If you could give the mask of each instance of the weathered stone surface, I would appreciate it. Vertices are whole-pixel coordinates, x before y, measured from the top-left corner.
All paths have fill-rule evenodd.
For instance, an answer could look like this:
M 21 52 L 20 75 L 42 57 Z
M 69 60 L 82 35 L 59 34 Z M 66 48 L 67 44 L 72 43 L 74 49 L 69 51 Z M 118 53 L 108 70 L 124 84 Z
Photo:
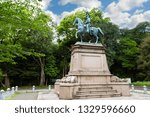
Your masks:
M 70 69 L 69 73 L 63 79 L 55 83 L 56 90 L 59 94 L 60 99 L 66 99 L 83 98 L 104 97 L 123 96 L 129 96 L 129 85 L 127 81 L 128 80 L 123 80 L 111 74 L 108 67 L 105 51 L 105 48 L 100 44 L 83 43 L 77 42 L 72 48 L 71 58 Z M 113 88 L 112 89 L 111 91 L 106 91 L 105 88 L 100 89 L 97 93 L 97 89 L 102 86 L 109 87 Z M 86 87 L 88 91 L 89 88 L 90 86 L 90 94 L 87 90 L 87 92 L 81 93 Z M 83 85 L 84 85 L 84 89 L 83 89 Z M 96 85 L 93 87 L 91 86 Z
M 106 59 L 106 56 L 104 47 L 100 44 L 96 44 L 80 43 L 79 42 L 75 44 L 72 48 L 71 61 L 69 75 L 93 75 L 91 76 L 96 75 L 110 75 L 110 71 L 109 71 Z

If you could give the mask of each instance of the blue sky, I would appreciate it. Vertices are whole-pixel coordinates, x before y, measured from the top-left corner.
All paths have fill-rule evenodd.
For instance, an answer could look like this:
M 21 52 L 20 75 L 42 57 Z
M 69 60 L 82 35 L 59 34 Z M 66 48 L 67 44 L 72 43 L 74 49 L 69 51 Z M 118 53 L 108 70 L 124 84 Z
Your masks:
M 118 25 L 122 28 L 133 28 L 139 23 L 145 21 L 150 21 L 150 0 L 43 0 L 42 3 L 43 7 L 42 8 L 44 11 L 52 16 L 54 21 L 58 23 L 57 24 L 66 16 L 73 13 L 78 10 L 88 9 L 89 10 L 95 7 L 100 9 L 103 11 L 104 17 L 110 17 L 112 22 Z

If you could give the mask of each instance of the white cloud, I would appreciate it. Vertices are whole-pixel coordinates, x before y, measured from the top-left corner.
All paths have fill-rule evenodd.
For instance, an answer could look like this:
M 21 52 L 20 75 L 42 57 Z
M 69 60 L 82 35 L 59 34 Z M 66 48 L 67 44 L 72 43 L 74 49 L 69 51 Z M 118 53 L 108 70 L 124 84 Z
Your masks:
M 148 0 L 120 0 L 118 3 L 114 2 L 113 2 L 107 6 L 106 10 L 104 14 L 105 17 L 110 17 L 112 22 L 118 25 L 122 28 L 133 28 L 139 23 L 145 21 L 150 21 L 149 11 L 145 11 L 145 12 L 142 10 L 136 10 L 132 16 L 129 12 L 129 11 L 134 8 L 137 7 L 142 7 L 143 5 L 143 3 L 150 1 Z
M 75 13 L 75 12 L 85 10 L 87 9 L 83 7 L 78 7 L 80 8 L 77 8 L 70 12 L 66 11 L 63 12 L 59 15 L 55 14 L 51 11 L 46 11 L 46 13 L 50 15 L 55 23 L 58 24 L 59 24 L 61 20 L 67 16 L 68 16 Z
M 58 2 L 62 5 L 65 5 L 70 3 L 71 4 L 76 4 L 80 7 L 84 7 L 88 9 L 101 7 L 101 1 L 97 0 L 60 0 L 60 2 Z
M 108 13 L 109 12 L 112 13 L 110 12 L 114 13 L 114 11 L 130 11 L 132 8 L 137 7 L 141 7 L 144 5 L 142 4 L 146 2 L 150 0 L 120 0 L 118 3 L 114 2 L 111 3 L 111 5 L 110 3 L 106 9 Z
M 117 11 L 113 14 L 107 13 L 108 12 L 104 13 L 105 18 L 106 17 L 110 17 L 111 21 L 116 24 L 122 27 L 125 27 L 126 25 L 127 22 L 128 24 L 130 15 L 129 13 L 124 13 Z
M 134 12 L 134 16 L 136 14 L 143 13 L 145 11 L 142 9 L 138 10 L 140 9 L 138 9 Z
M 86 8 L 84 7 L 79 7 L 70 12 L 66 11 L 64 11 L 61 15 L 62 19 L 63 18 L 71 14 L 73 14 L 78 11 L 86 10 Z
M 147 19 L 145 20 L 150 21 L 150 10 L 147 10 L 149 11 L 144 12 L 144 19 Z
M 57 23 L 59 20 L 60 15 L 59 17 L 59 15 L 55 14 L 51 11 L 45 11 L 46 14 L 50 15 L 54 23 Z
M 141 7 L 144 5 L 142 4 L 146 2 L 149 0 L 120 0 L 117 5 L 122 11 L 128 11 L 135 7 Z
M 150 21 L 150 10 L 146 11 L 140 8 L 143 7 L 143 3 L 150 1 L 150 0 L 120 0 L 117 2 L 113 2 L 107 6 L 106 11 L 105 9 L 104 16 L 106 17 L 110 17 L 112 22 L 118 25 L 122 28 L 133 28 L 139 23 L 145 21 Z M 60 0 L 60 4 L 63 5 L 69 4 L 69 3 L 73 4 L 77 4 L 78 6 L 79 7 L 70 12 L 66 11 L 63 12 L 59 15 L 55 14 L 51 11 L 46 11 L 47 14 L 50 14 L 53 20 L 56 24 L 59 24 L 62 19 L 67 16 L 74 13 L 79 10 L 83 10 L 90 9 L 94 6 L 99 7 L 101 6 L 101 2 L 98 0 Z M 43 3 L 45 10 L 49 4 L 52 0 L 44 0 Z M 141 9 L 140 10 L 138 9 L 132 14 L 129 13 L 129 11 L 136 7 Z M 97 5 L 94 5 L 95 4 Z
M 132 28 L 136 26 L 138 23 L 146 21 L 150 21 L 150 10 L 149 10 L 147 11 L 146 11 L 142 13 L 136 14 L 130 17 L 129 19 L 130 19 L 127 25 L 127 26 Z
M 41 0 L 43 1 L 39 1 L 40 7 L 41 9 L 46 10 L 50 4 L 52 0 Z

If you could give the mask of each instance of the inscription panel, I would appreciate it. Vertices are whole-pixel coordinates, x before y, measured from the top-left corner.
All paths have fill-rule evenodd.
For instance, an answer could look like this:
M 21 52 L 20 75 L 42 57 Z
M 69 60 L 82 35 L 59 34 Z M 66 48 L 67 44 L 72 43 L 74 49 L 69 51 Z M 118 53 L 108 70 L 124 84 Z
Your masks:
M 98 55 L 94 55 L 90 54 L 91 55 L 81 55 L 81 68 L 84 69 L 90 69 L 88 70 L 95 69 L 93 70 L 97 69 L 99 71 L 101 68 L 102 70 L 102 62 L 103 64 L 102 58 L 99 54 L 99 57 Z

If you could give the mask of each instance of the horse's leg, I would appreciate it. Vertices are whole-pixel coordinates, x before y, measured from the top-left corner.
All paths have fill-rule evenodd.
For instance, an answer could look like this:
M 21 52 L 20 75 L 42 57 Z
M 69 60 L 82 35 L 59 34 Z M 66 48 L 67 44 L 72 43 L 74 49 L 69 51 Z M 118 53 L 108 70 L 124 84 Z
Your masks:
M 95 44 L 99 43 L 98 42 L 98 36 L 96 34 L 96 40 Z
M 81 38 L 81 44 L 83 41 L 81 36 Z
M 92 39 L 88 42 L 91 43 Z
M 76 34 L 76 38 L 78 38 L 78 34 L 81 40 L 82 43 L 83 41 L 82 40 L 82 36 L 80 31 L 77 31 Z
M 91 43 L 92 39 L 91 40 L 90 38 L 89 43 Z M 91 39 L 91 36 L 90 37 Z
M 90 30 L 89 29 L 89 33 L 92 37 L 93 36 L 93 32 Z M 90 41 L 89 39 L 89 43 L 91 43 L 92 39 Z
M 82 34 L 80 34 L 81 44 L 83 42 L 82 38 Z
M 76 38 L 78 38 L 78 30 L 75 35 Z
M 75 35 L 76 39 L 78 38 L 78 34 L 79 32 L 79 36 L 81 40 L 81 44 L 83 42 L 82 39 L 82 37 L 79 31 L 77 31 Z

